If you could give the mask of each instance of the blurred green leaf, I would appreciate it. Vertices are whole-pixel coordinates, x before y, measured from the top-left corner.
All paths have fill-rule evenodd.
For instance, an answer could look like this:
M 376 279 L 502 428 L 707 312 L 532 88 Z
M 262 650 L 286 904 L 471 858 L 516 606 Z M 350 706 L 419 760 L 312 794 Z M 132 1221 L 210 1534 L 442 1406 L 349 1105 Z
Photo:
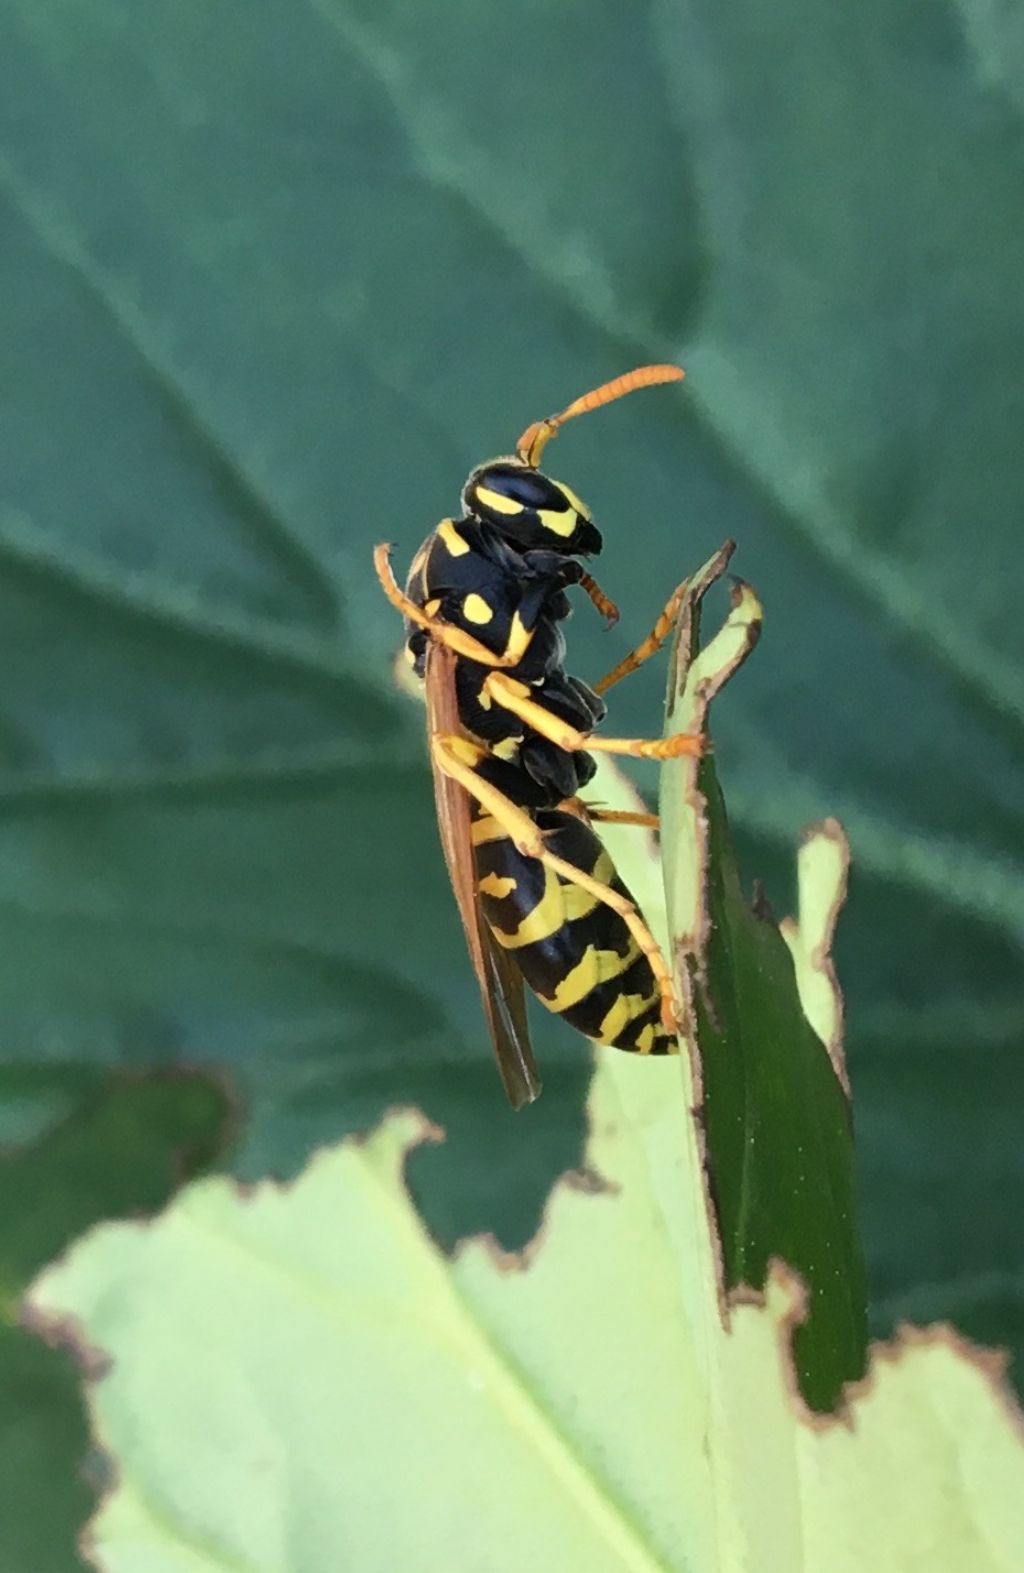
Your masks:
M 593 505 L 608 540 L 601 576 L 625 614 L 607 640 L 583 612 L 571 627 L 573 669 L 595 675 L 649 623 L 671 585 L 730 533 L 769 613 L 765 650 L 715 728 L 742 865 L 762 871 L 779 910 L 792 907 L 790 848 L 800 825 L 834 812 L 850 832 L 857 872 L 839 958 L 849 991 L 863 1214 L 880 1305 L 927 1290 L 938 1313 L 959 1272 L 1009 1275 L 984 1312 L 984 1333 L 1020 1334 L 1022 1258 L 1016 1216 L 1024 1156 L 1005 1115 L 1024 1095 L 1019 974 L 1024 915 L 1020 633 L 1012 559 L 1024 486 L 1019 396 L 1021 173 L 1018 74 L 997 13 L 927 1 L 896 17 L 878 1 L 842 13 L 790 0 L 766 22 L 751 2 L 501 8 L 339 0 L 113 5 L 106 0 L 11 0 L 0 16 L 0 390 L 6 439 L 0 510 L 0 949 L 0 1020 L 8 1063 L 68 1067 L 68 1098 L 97 1066 L 189 1062 L 231 1066 L 250 1113 L 236 1153 L 240 1173 L 294 1172 L 311 1147 L 412 1096 L 452 1132 L 449 1145 L 414 1164 L 429 1218 L 446 1235 L 491 1220 L 509 1243 L 526 1238 L 551 1178 L 578 1153 L 585 1054 L 544 1024 L 545 1102 L 518 1122 L 501 1107 L 438 854 L 416 713 L 390 690 L 389 656 L 400 634 L 368 571 L 372 542 L 389 537 L 406 556 L 456 500 L 468 467 L 580 389 L 641 359 L 683 358 L 686 389 L 642 396 L 565 434 L 556 465 Z M 614 697 L 616 731 L 651 731 L 662 679 L 653 669 Z
M 0 1334 L 0 1559 L 9 1573 L 84 1573 L 86 1564 L 78 1552 L 78 1535 L 95 1504 L 96 1488 L 105 1473 L 96 1468 L 97 1481 L 91 1481 L 84 1466 L 91 1450 L 85 1407 L 71 1352 L 47 1347 L 24 1328 L 1 1325 Z
M 0 1162 L 0 1564 L 7 1573 L 72 1573 L 84 1566 L 76 1551 L 78 1535 L 107 1466 L 85 1469 L 90 1444 L 75 1371 L 65 1351 L 47 1348 L 15 1323 L 22 1289 L 44 1262 L 64 1251 L 73 1237 L 100 1219 L 158 1208 L 178 1185 L 210 1164 L 231 1133 L 232 1111 L 223 1090 L 196 1074 L 172 1074 L 95 1077 L 90 1089 L 79 1085 L 76 1106 Z M 0 1071 L 2 1104 L 46 1107 L 47 1075 Z

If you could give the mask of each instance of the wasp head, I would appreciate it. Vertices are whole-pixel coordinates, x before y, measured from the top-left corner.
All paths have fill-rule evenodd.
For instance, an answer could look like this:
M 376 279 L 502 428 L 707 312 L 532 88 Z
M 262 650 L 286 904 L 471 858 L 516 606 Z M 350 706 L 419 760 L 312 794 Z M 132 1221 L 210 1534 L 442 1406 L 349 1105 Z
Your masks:
M 490 524 L 513 548 L 523 551 L 545 548 L 567 556 L 587 556 L 600 553 L 603 542 L 586 506 L 569 487 L 552 479 L 520 459 L 511 457 L 494 460 L 472 471 L 463 491 L 463 504 L 469 514 Z

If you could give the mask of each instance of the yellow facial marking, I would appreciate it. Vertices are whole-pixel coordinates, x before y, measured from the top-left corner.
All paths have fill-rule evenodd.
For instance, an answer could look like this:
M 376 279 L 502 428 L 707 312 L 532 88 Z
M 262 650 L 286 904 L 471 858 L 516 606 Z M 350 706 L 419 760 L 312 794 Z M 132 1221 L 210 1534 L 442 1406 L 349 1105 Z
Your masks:
M 641 995 L 620 994 L 606 1015 L 593 1041 L 607 1045 L 613 1045 L 631 1021 L 648 1009 L 653 1002 L 652 998 Z M 652 1024 L 651 1028 L 644 1028 L 637 1038 L 643 1038 L 647 1031 L 655 1031 Z M 648 1048 L 637 1052 L 650 1052 Z
M 567 923 L 589 914 L 598 904 L 598 898 L 577 885 L 562 882 L 551 869 L 545 867 L 545 888 L 540 900 L 512 933 L 493 928 L 494 937 L 505 949 L 514 949 L 550 938 Z
M 521 739 L 513 737 L 509 737 L 491 745 L 491 753 L 499 759 L 508 762 L 513 762 L 518 757 Z
M 516 880 L 510 877 L 503 877 L 493 873 L 489 873 L 478 881 L 478 889 L 483 893 L 501 900 L 516 888 Z
M 513 933 L 493 929 L 494 937 L 505 949 L 513 949 L 550 938 L 564 925 L 591 914 L 599 904 L 599 898 L 577 885 L 562 881 L 552 870 L 545 868 L 545 890 L 538 902 Z M 604 884 L 608 883 L 616 872 L 609 853 L 602 848 L 592 871 L 592 877 Z M 492 747 L 492 753 L 501 758 L 514 758 L 519 748 L 519 739 L 511 739 Z M 511 745 L 516 753 L 503 753 Z
M 468 553 L 471 549 L 469 544 L 459 532 L 451 519 L 445 519 L 438 527 L 437 532 L 452 557 L 457 557 Z
M 566 498 L 570 506 L 583 519 L 589 521 L 593 518 L 590 510 L 569 486 L 561 482 L 554 482 L 557 488 Z
M 475 592 L 471 592 L 463 599 L 462 610 L 467 620 L 477 625 L 485 625 L 493 619 L 493 611 L 484 598 Z
M 553 997 L 541 997 L 541 1002 L 551 1011 L 562 1012 L 581 1002 L 600 984 L 620 976 L 630 967 L 640 954 L 638 945 L 632 940 L 624 955 L 614 950 L 600 950 L 593 946 L 588 946 L 581 960 L 560 982 Z
M 481 685 L 477 695 L 477 701 L 482 708 L 489 711 L 492 707 L 493 702 L 490 694 L 487 690 L 485 686 Z
M 475 491 L 475 497 L 479 503 L 495 512 L 511 516 L 524 511 L 521 503 L 509 497 L 482 486 L 476 486 Z
M 425 604 L 424 609 L 427 615 L 431 617 L 435 616 L 440 607 L 441 603 L 440 598 L 433 598 Z
M 558 536 L 564 538 L 570 537 L 577 526 L 578 518 L 576 511 L 571 508 L 565 511 L 541 509 L 537 511 L 539 520 L 545 529 Z

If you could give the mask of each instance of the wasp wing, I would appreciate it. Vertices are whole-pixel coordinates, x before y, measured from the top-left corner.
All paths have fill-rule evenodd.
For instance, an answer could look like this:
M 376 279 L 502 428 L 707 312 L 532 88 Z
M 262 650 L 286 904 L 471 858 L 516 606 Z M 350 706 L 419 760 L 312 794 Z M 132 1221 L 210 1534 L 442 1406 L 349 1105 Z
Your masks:
M 522 974 L 504 950 L 494 940 L 481 914 L 471 830 L 472 821 L 470 797 L 463 787 L 444 773 L 435 762 L 432 767 L 440 835 L 448 870 L 481 993 L 485 1015 L 505 1088 L 513 1107 L 518 1108 L 538 1097 L 541 1088 L 529 1036 Z M 455 683 L 456 655 L 441 644 L 432 642 L 427 651 L 425 683 L 429 736 L 461 734 Z

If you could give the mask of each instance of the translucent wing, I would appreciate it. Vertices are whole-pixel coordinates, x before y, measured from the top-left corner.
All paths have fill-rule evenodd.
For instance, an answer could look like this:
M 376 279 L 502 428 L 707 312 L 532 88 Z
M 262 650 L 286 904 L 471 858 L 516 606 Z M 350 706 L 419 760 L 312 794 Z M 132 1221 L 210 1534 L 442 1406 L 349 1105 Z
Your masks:
M 529 1036 L 522 975 L 507 953 L 494 941 L 480 911 L 471 829 L 471 802 L 464 788 L 433 765 L 434 785 L 440 834 L 446 862 L 481 992 L 484 1010 L 500 1071 L 510 1102 L 516 1109 L 537 1098 L 541 1088 Z M 425 693 L 430 735 L 461 733 L 455 683 L 456 654 L 433 642 L 427 652 Z

